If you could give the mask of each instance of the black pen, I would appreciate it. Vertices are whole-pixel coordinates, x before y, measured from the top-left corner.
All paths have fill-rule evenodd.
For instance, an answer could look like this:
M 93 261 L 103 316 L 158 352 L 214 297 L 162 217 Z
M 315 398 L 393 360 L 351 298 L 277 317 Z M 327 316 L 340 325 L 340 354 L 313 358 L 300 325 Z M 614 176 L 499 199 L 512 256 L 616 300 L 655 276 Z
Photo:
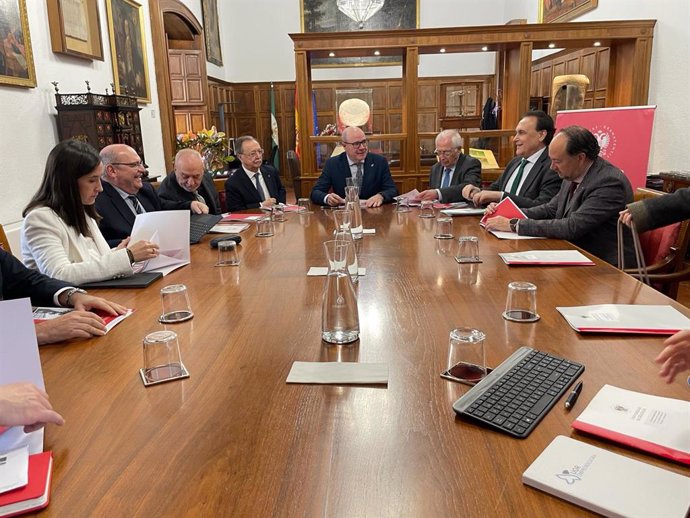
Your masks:
M 569 410 L 573 407 L 577 400 L 582 389 L 583 384 L 581 380 L 571 392 L 568 397 L 565 403 L 565 408 Z

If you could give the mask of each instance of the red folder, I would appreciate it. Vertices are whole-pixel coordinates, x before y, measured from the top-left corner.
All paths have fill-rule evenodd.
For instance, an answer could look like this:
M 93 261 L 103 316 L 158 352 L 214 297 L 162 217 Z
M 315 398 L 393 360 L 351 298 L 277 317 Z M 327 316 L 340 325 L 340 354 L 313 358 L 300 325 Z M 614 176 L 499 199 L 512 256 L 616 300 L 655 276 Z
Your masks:
M 516 219 L 526 219 L 525 215 L 517 205 L 509 198 L 506 198 L 497 204 L 495 212 L 490 215 L 485 214 L 480 221 L 480 226 L 485 226 L 486 222 L 490 219 L 497 216 L 502 216 L 508 219 L 518 218 Z
M 0 494 L 0 517 L 8 517 L 35 511 L 44 508 L 49 504 L 50 490 L 52 475 L 52 451 L 29 455 L 28 482 L 26 486 Z

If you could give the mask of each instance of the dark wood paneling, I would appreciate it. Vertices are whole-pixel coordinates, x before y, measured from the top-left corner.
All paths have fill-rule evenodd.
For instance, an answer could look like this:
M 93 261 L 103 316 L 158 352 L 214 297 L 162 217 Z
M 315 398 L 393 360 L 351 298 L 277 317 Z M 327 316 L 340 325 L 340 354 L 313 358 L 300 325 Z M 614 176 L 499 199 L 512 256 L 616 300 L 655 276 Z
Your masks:
M 392 109 L 401 109 L 402 105 L 402 87 L 399 85 L 391 85 L 388 89 L 388 97 L 389 101 L 388 106 Z
M 234 96 L 234 101 L 237 103 L 232 107 L 235 113 L 255 113 L 254 93 L 253 88 L 237 88 L 233 90 Z
M 596 65 L 596 88 L 597 90 L 601 89 L 606 90 L 608 87 L 609 65 L 610 59 L 610 49 L 607 48 L 598 53 L 598 61 Z
M 437 96 L 438 86 L 435 84 L 422 84 L 420 80 L 417 92 L 417 101 L 419 109 L 432 108 L 438 108 L 438 101 Z

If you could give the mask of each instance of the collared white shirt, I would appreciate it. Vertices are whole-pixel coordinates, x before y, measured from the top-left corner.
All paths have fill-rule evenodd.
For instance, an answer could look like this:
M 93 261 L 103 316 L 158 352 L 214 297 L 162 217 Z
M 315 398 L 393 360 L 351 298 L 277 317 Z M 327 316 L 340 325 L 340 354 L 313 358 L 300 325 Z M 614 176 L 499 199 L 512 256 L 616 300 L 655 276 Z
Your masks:
M 527 162 L 524 167 L 522 176 L 519 183 L 518 188 L 515 192 L 519 193 L 526 181 L 534 165 L 539 158 L 546 149 L 545 147 L 539 150 L 527 158 Z M 517 167 L 515 171 L 511 176 L 504 188 L 504 193 L 512 192 L 515 190 L 512 187 L 517 175 Z
M 254 179 L 255 175 L 258 175 L 260 184 L 262 188 L 264 194 L 267 199 L 272 197 L 261 173 L 260 168 L 258 172 L 253 172 L 246 169 L 242 164 L 242 168 L 249 178 L 252 184 L 256 188 L 256 184 Z
M 124 191 L 111 183 L 114 188 L 120 195 L 122 197 L 126 204 L 132 211 L 135 216 L 138 214 L 133 204 L 131 199 L 128 197 L 132 196 L 132 195 Z M 141 213 L 145 213 L 147 212 L 140 200 L 139 205 L 141 208 Z

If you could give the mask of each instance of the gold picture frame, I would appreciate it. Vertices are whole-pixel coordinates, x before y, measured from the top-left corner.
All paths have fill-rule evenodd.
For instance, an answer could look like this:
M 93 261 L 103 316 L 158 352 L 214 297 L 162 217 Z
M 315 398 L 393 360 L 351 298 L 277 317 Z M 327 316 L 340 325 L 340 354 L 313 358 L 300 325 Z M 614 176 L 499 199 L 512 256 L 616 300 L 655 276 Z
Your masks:
M 47 0 L 48 15 L 52 50 L 56 53 L 68 54 L 77 57 L 88 59 L 104 60 L 97 0 Z
M 362 32 L 376 30 L 414 29 L 419 27 L 419 15 L 420 11 L 419 0 L 387 0 L 382 8 L 368 20 L 361 25 L 338 10 L 335 0 L 300 0 L 300 14 L 301 32 Z M 347 67 L 402 65 L 402 56 L 382 56 L 313 58 L 311 62 L 312 68 Z
M 115 90 L 116 94 L 136 96 L 140 102 L 150 102 L 150 88 L 144 27 L 143 7 L 139 4 L 132 0 L 106 0 L 107 14 Z
M 598 0 L 539 0 L 539 12 L 538 19 L 539 23 L 559 23 L 568 21 L 598 7 Z
M 36 79 L 25 0 L 0 0 L 0 84 L 30 87 L 36 87 Z

